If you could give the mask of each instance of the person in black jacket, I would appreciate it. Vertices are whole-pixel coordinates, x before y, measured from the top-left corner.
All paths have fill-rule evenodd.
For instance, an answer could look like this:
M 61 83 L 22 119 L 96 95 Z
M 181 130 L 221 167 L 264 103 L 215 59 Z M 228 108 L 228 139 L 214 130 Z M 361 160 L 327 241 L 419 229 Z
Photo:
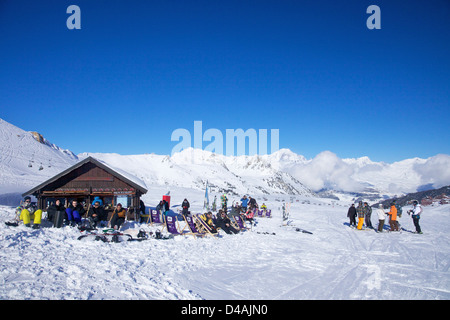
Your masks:
M 163 200 L 164 208 L 165 212 L 169 211 L 170 210 L 169 205 L 169 203 L 165 200 Z
M 146 222 L 148 220 L 148 216 L 150 216 L 146 214 L 146 208 L 144 203 L 143 200 L 140 200 L 139 212 L 140 218 L 140 223 Z
M 168 211 L 169 211 L 169 204 L 166 200 L 162 200 L 162 205 L 160 201 L 161 208 L 162 216 L 164 217 L 166 216 Z
M 107 220 L 106 214 L 103 208 L 98 201 L 96 201 L 93 206 L 90 207 L 88 213 L 88 219 L 90 223 L 91 228 L 96 228 L 98 222 Z
M 50 205 L 47 209 L 47 220 L 53 222 L 57 211 L 61 211 L 65 212 L 66 209 L 59 199 L 58 198 L 55 202 Z
M 218 216 L 216 220 L 216 226 L 221 228 L 223 230 L 228 234 L 237 234 L 239 231 L 232 226 L 231 223 L 230 219 L 228 218 L 226 214 L 223 210 L 219 210 L 219 212 Z
M 186 199 L 185 198 L 182 204 L 182 210 L 183 208 L 182 214 L 184 215 L 188 215 L 189 213 L 188 208 L 189 210 L 190 205 L 189 201 Z
M 249 208 L 253 209 L 257 207 L 256 199 L 255 198 L 249 197 Z
M 347 217 L 349 217 L 350 221 L 350 226 L 354 225 L 356 228 L 356 218 L 357 214 L 356 209 L 354 204 L 352 204 L 348 211 Z

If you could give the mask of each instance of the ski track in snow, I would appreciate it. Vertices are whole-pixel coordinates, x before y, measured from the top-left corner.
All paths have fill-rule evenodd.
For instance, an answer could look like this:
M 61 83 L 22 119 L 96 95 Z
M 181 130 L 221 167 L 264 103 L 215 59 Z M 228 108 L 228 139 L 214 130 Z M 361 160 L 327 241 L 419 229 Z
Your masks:
M 359 231 L 346 226 L 347 206 L 322 206 L 294 203 L 291 209 L 291 217 L 295 226 L 281 226 L 281 214 L 277 209 L 280 203 L 268 201 L 269 207 L 275 208 L 273 219 L 259 218 L 253 230 L 236 235 L 222 235 L 220 239 L 207 238 L 195 240 L 192 236 L 179 236 L 169 240 L 151 240 L 139 242 L 103 243 L 99 241 L 78 241 L 79 231 L 69 227 L 32 230 L 23 226 L 9 228 L 3 223 L 14 216 L 14 209 L 0 206 L 0 299 L 94 299 L 162 299 L 166 300 L 195 299 L 239 299 L 252 300 L 277 299 L 281 300 L 296 299 L 436 299 L 445 300 L 450 298 L 450 237 L 448 236 L 450 205 L 433 208 L 426 207 L 421 223 L 424 234 Z M 411 219 L 406 214 L 399 222 L 408 230 L 414 229 Z M 312 231 L 312 235 L 294 231 L 296 226 Z M 141 225 L 148 232 L 157 228 Z M 128 227 L 140 227 L 133 222 L 129 222 Z M 372 222 L 376 227 L 378 222 L 373 218 Z

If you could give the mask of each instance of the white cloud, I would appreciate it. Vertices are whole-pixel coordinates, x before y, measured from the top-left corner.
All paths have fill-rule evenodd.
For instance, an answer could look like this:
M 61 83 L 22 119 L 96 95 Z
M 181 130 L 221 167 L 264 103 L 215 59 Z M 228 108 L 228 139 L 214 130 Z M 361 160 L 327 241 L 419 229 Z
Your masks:
M 429 184 L 433 184 L 434 187 L 437 188 L 450 184 L 450 156 L 443 154 L 439 154 L 429 158 L 423 163 L 413 165 L 413 169 L 421 176 L 421 185 Z
M 450 184 L 450 155 L 440 154 L 427 159 L 414 158 L 393 163 L 373 162 L 368 158 L 364 157 L 356 159 L 342 159 L 332 152 L 328 151 L 320 152 L 314 159 L 298 162 L 284 168 L 288 172 L 305 185 L 312 190 L 317 191 L 323 189 L 331 189 L 340 191 L 355 192 L 363 191 L 368 186 L 372 186 L 380 191 L 384 193 L 396 194 L 414 192 L 421 186 L 432 184 L 435 189 Z
M 329 189 L 334 189 L 346 191 L 359 191 L 363 189 L 363 184 L 355 180 L 352 176 L 355 172 L 355 166 L 346 163 L 335 154 L 329 151 L 323 151 L 311 160 L 302 164 L 298 164 L 290 169 L 290 173 L 296 178 L 312 190 Z

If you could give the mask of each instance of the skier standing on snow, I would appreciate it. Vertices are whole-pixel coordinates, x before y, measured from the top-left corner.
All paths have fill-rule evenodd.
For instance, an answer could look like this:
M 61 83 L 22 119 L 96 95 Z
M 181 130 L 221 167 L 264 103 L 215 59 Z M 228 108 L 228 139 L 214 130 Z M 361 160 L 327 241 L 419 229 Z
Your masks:
M 371 206 L 369 206 L 367 202 L 364 202 L 365 214 L 365 219 L 366 227 L 369 228 L 373 229 L 372 223 L 371 222 L 371 218 L 372 210 Z
M 354 204 L 353 203 L 349 209 L 348 208 L 348 212 L 347 216 L 350 220 L 350 226 L 352 226 L 352 225 L 356 227 L 356 218 L 357 214 L 356 209 Z
M 241 203 L 241 210 L 245 213 L 247 211 L 248 201 L 250 200 L 248 200 L 246 195 L 244 195 L 243 198 L 240 199 Z
M 388 214 L 389 214 L 390 218 L 389 222 L 390 226 L 390 231 L 399 231 L 397 219 L 397 209 L 395 205 L 395 199 L 391 204 L 390 210 Z
M 382 232 L 383 230 L 385 220 L 386 216 L 386 212 L 385 214 L 383 206 L 384 205 L 380 204 L 378 209 L 377 210 L 378 220 L 379 218 L 378 232 Z
M 358 222 L 357 229 L 360 230 L 361 230 L 364 222 L 364 218 L 365 212 L 362 201 L 359 201 L 358 206 L 356 209 L 358 217 Z
M 416 199 L 413 202 L 413 209 L 409 211 L 408 212 L 409 215 L 411 212 L 411 216 L 416 229 L 416 233 L 422 234 L 421 228 L 419 224 L 419 222 L 420 216 L 423 211 L 423 209 Z
M 250 209 L 252 209 L 257 208 L 258 204 L 257 206 L 256 200 L 255 198 L 249 197 L 249 205 Z
M 189 210 L 190 205 L 189 201 L 185 198 L 182 204 L 182 208 L 183 208 L 182 214 L 186 216 L 187 215 L 189 214 L 188 208 Z
M 217 197 L 215 194 L 214 199 L 212 206 L 212 211 L 216 212 L 217 211 L 217 207 L 216 200 L 217 202 Z
M 396 210 L 397 208 L 397 227 L 400 229 L 401 228 L 400 219 L 402 216 L 402 208 L 394 199 Z
M 228 201 L 226 194 L 223 194 L 221 197 L 222 207 L 222 211 L 223 209 L 226 213 L 227 211 L 227 199 Z
M 162 200 L 161 200 L 157 206 L 156 207 L 156 211 L 161 211 L 161 215 L 163 213 L 165 209 L 164 208 L 164 204 Z

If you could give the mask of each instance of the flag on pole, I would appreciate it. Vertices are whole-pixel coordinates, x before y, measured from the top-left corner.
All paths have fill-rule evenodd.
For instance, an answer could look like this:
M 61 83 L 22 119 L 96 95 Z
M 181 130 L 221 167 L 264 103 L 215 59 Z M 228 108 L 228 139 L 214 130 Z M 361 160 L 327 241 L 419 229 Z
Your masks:
M 205 197 L 204 202 L 204 209 L 209 210 L 209 201 L 208 186 L 208 180 L 206 183 Z

